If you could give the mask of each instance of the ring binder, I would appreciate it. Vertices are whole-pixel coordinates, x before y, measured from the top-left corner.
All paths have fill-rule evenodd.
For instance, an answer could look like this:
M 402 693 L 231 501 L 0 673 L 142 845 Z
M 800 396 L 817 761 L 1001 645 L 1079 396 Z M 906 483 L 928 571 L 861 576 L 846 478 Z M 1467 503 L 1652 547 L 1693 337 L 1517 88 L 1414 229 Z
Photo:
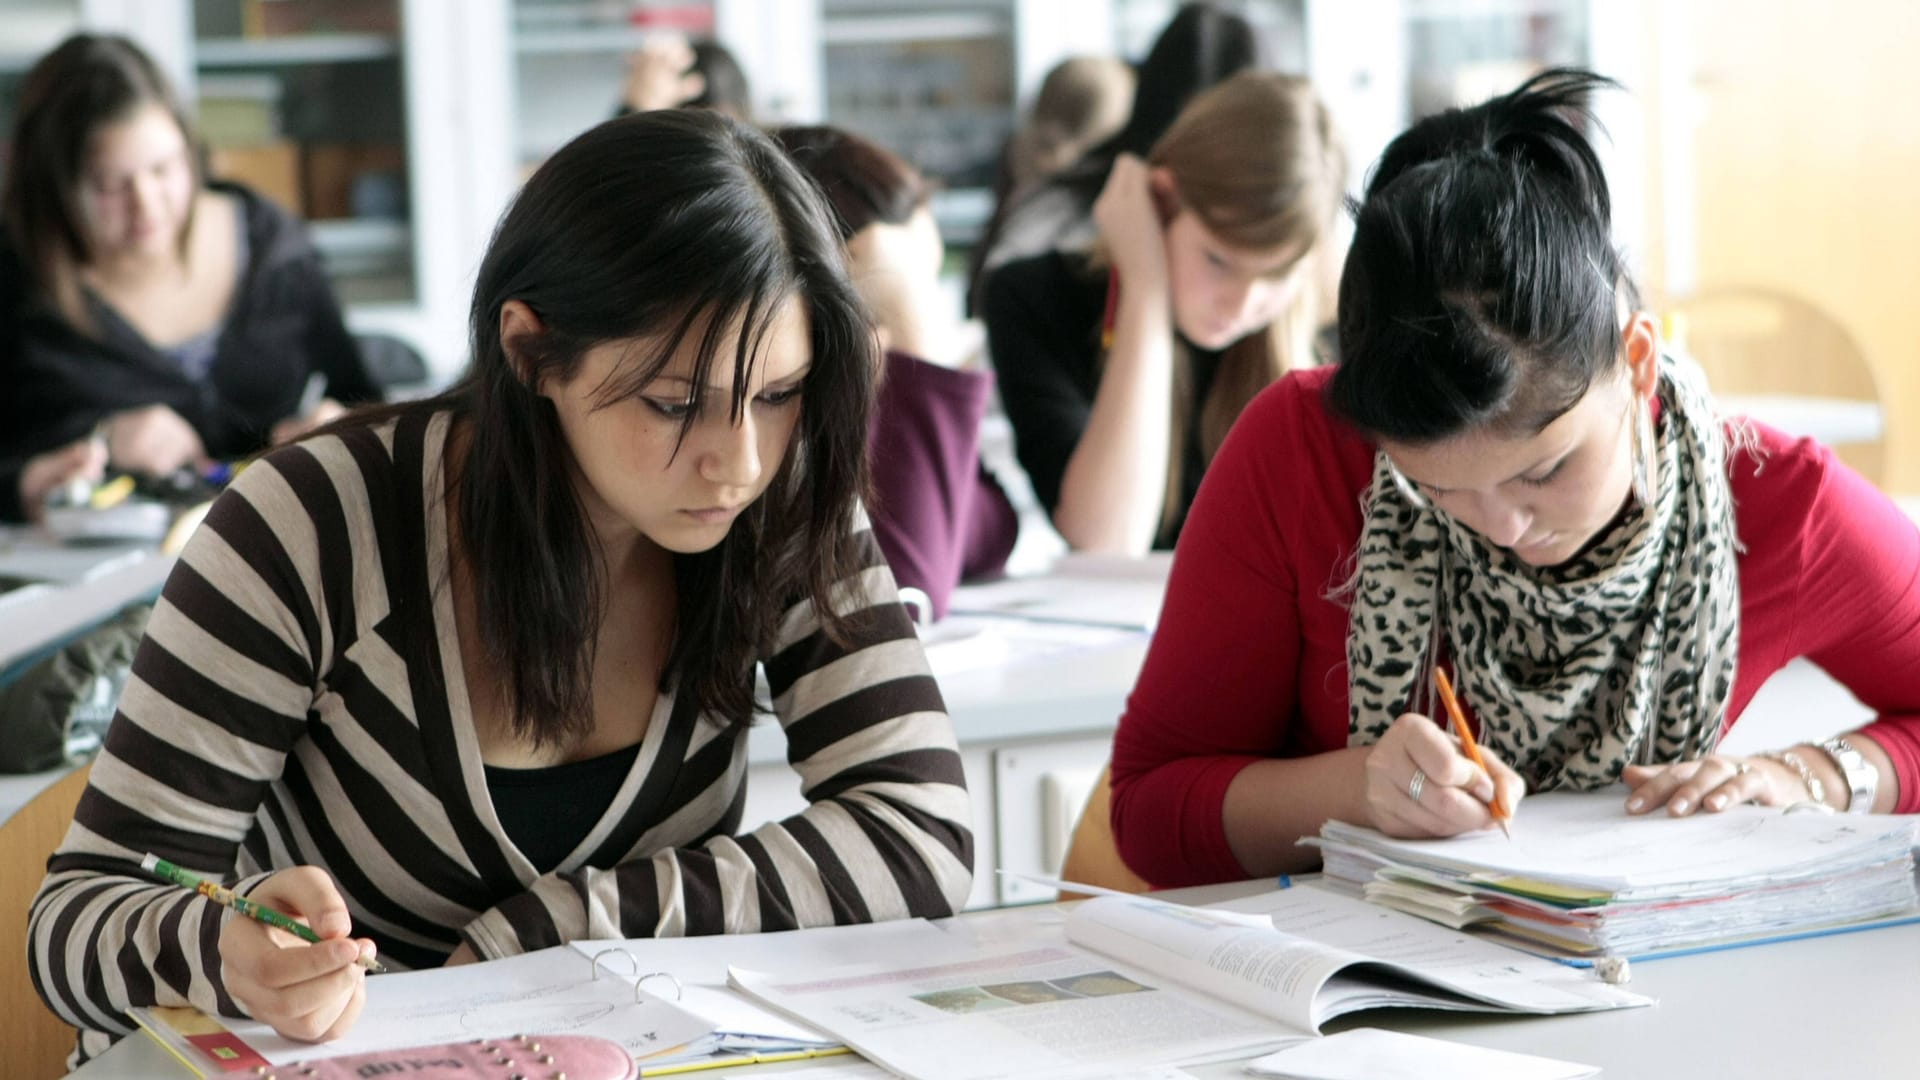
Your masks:
M 610 947 L 597 952 L 591 957 L 592 969 L 592 978 L 597 980 L 600 976 L 600 967 L 601 959 L 611 954 L 623 955 L 629 962 L 629 975 L 635 977 L 639 976 L 639 962 L 628 950 L 618 947 Z
M 676 976 L 669 972 L 659 971 L 639 976 L 635 985 L 636 999 L 649 980 L 664 979 L 671 983 L 673 990 L 672 1000 L 677 1002 L 681 999 L 683 991 L 682 985 Z
M 670 983 L 673 991 L 671 1000 L 678 1002 L 683 998 L 683 986 L 673 973 L 666 971 L 655 971 L 641 974 L 639 960 L 628 950 L 620 947 L 610 947 L 598 951 L 591 956 L 592 978 L 597 980 L 601 973 L 601 959 L 610 955 L 624 956 L 629 962 L 629 975 L 637 980 L 634 987 L 636 1004 L 640 1001 L 639 995 L 650 980 L 663 979 Z

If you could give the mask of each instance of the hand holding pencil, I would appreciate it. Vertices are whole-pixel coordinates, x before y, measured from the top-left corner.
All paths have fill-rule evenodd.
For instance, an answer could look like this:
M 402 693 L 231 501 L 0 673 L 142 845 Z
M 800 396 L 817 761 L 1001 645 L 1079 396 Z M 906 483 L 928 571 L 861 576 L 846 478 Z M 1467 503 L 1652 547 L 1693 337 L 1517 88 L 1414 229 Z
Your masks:
M 1370 750 L 1365 761 L 1367 823 L 1389 835 L 1403 838 L 1446 837 L 1497 826 L 1505 831 L 1526 788 L 1523 780 L 1505 763 L 1483 751 L 1476 742 L 1443 671 L 1435 670 L 1435 683 L 1443 715 L 1430 717 L 1415 713 L 1402 714 Z
M 351 917 L 330 875 L 315 866 L 300 866 L 276 872 L 242 897 L 149 854 L 142 866 L 164 879 L 193 890 L 247 917 L 226 918 L 220 933 L 221 976 L 226 992 L 252 1016 L 288 1038 L 318 1043 L 340 1037 L 353 1025 L 364 1003 L 367 970 L 380 970 L 372 940 L 350 938 Z

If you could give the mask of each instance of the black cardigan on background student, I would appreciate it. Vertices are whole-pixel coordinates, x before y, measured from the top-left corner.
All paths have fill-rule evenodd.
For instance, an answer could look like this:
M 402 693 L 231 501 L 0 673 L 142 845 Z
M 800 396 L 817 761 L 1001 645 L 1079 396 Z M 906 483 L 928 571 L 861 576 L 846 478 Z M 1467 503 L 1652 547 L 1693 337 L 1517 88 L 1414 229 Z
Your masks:
M 210 367 L 197 379 L 167 352 L 147 342 L 119 318 L 104 318 L 97 336 L 82 332 L 47 304 L 30 298 L 25 269 L 13 248 L 0 237 L 0 521 L 22 521 L 25 511 L 19 504 L 19 474 L 28 458 L 82 438 L 102 419 L 122 411 L 152 405 L 168 406 L 195 428 L 210 456 L 228 460 L 263 450 L 275 423 L 295 413 L 310 373 L 327 376 L 327 396 L 345 404 L 374 400 L 380 396 L 346 327 L 317 254 L 301 225 L 281 208 L 241 186 L 215 182 L 209 187 L 239 197 L 244 215 L 247 261 L 219 334 Z
M 1107 293 L 1107 272 L 1093 268 L 1084 254 L 1055 251 L 1008 263 L 989 278 L 983 312 L 1003 406 L 1013 430 L 1017 457 L 1032 483 L 1036 498 L 1050 515 L 1058 507 L 1066 469 L 1088 423 L 1101 377 L 1102 350 L 1100 341 Z M 1157 549 L 1173 548 L 1207 466 L 1201 442 L 1201 418 L 1222 354 L 1185 344 L 1192 356 L 1194 384 L 1177 510 L 1161 527 L 1152 544 Z

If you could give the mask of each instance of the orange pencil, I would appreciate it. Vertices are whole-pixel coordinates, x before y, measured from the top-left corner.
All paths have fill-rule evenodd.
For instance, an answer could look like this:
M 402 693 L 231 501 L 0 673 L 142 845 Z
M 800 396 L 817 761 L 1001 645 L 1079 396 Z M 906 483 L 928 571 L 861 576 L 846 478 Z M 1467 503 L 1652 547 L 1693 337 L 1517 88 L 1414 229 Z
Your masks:
M 1437 666 L 1432 669 L 1436 687 L 1466 756 L 1478 766 L 1492 779 L 1491 771 L 1487 766 L 1462 712 L 1450 680 L 1444 670 Z M 1489 804 L 1491 815 L 1510 841 L 1511 835 L 1509 824 L 1510 813 L 1496 792 Z

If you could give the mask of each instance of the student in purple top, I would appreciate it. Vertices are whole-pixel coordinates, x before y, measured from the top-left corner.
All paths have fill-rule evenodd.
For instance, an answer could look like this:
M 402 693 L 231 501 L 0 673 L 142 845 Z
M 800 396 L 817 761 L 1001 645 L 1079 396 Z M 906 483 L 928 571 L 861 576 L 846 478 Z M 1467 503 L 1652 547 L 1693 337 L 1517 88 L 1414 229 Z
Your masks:
M 937 282 L 944 249 L 929 207 L 930 185 L 909 163 L 865 138 L 826 126 L 795 126 L 774 133 L 795 160 L 820 186 L 837 213 L 848 248 L 851 274 L 874 319 L 885 357 L 869 443 L 874 492 L 869 507 L 875 534 L 899 584 L 926 592 L 936 618 L 945 614 L 951 589 L 962 581 L 1001 572 L 1015 543 L 1018 521 L 1009 499 L 979 463 L 979 432 L 994 382 L 988 372 L 948 366 L 953 346 L 946 323 L 930 315 L 942 301 Z

